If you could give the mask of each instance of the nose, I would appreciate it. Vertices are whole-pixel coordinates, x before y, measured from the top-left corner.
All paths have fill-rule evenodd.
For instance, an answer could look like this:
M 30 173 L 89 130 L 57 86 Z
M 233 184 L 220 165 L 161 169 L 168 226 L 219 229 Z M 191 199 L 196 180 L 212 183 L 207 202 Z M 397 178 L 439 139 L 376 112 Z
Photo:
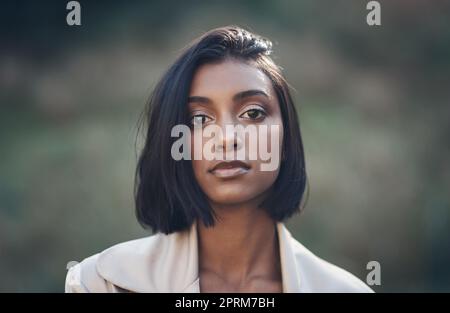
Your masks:
M 243 138 L 241 138 L 240 132 L 236 131 L 235 128 L 237 125 L 233 119 L 226 119 L 219 125 L 222 131 L 218 139 L 217 148 L 219 152 L 223 152 L 228 153 L 232 152 L 237 151 L 242 148 L 243 144 Z
M 240 149 L 242 145 L 242 141 L 239 136 L 236 136 L 235 132 L 231 131 L 225 131 L 224 134 L 225 134 L 219 142 L 217 146 L 218 151 L 227 153 L 231 151 L 236 151 Z

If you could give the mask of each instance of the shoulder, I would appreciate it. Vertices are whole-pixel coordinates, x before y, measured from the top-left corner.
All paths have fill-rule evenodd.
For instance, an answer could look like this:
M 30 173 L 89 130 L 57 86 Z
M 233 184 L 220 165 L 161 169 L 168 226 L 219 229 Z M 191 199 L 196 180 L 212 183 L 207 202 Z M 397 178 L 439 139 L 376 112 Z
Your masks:
M 69 269 L 66 277 L 65 292 L 179 292 L 184 290 L 195 282 L 197 256 L 195 232 L 181 231 L 166 235 L 162 233 L 117 244 L 99 253 L 89 257 Z M 180 260 L 186 264 L 180 265 Z
M 65 293 L 75 293 L 98 292 L 107 292 L 110 290 L 110 286 L 108 284 L 97 272 L 96 267 L 96 263 L 98 258 L 98 254 L 97 254 L 83 260 L 83 261 L 69 268 L 66 276 L 65 285 Z
M 152 259 L 152 256 L 162 243 L 160 239 L 161 233 L 156 235 L 124 242 L 114 245 L 99 253 L 86 258 L 69 269 L 66 276 L 65 285 L 65 293 L 92 292 L 113 292 L 134 291 L 132 287 L 127 285 L 127 282 L 132 280 L 139 281 L 139 275 L 146 275 L 141 271 L 146 267 L 140 264 Z M 135 267 L 136 272 L 129 272 Z M 136 277 L 129 277 L 133 275 Z
M 347 271 L 322 259 L 311 252 L 299 242 L 295 238 L 291 237 L 291 244 L 296 261 L 301 281 L 302 290 L 305 292 L 321 292 L 366 293 L 371 293 L 374 291 L 362 281 L 354 275 Z

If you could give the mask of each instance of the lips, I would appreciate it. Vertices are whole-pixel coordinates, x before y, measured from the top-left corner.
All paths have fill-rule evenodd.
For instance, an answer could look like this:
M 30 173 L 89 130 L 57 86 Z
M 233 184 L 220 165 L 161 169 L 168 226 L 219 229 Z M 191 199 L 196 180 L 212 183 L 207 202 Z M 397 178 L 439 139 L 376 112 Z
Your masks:
M 229 178 L 234 177 L 245 174 L 249 171 L 250 167 L 249 165 L 241 161 L 224 161 L 226 162 L 221 162 L 215 165 L 209 172 L 215 176 L 221 178 Z

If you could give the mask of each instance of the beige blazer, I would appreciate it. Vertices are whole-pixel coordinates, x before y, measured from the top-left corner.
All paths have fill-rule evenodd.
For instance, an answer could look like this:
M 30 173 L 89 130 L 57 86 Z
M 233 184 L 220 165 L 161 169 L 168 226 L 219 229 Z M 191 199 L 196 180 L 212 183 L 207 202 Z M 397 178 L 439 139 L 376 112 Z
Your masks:
M 198 253 L 196 223 L 188 230 L 167 235 L 160 233 L 147 237 L 118 244 L 100 253 L 87 258 L 69 269 L 66 277 L 65 292 L 165 292 L 196 293 L 200 292 L 198 265 Z M 279 222 L 276 226 L 279 240 L 283 292 L 289 293 L 306 292 L 373 292 L 370 288 L 357 278 L 348 272 L 317 257 L 296 240 L 287 229 L 284 224 Z

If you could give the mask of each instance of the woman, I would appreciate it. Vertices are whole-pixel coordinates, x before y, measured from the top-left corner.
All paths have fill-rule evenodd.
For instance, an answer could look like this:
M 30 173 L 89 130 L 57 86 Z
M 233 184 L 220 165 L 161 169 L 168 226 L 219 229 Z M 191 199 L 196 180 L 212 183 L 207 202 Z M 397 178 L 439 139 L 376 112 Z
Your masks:
M 371 292 L 370 288 L 353 275 L 315 256 L 291 236 L 282 222 L 303 208 L 307 181 L 302 141 L 296 112 L 288 87 L 279 68 L 270 57 L 272 42 L 238 27 L 228 26 L 210 31 L 190 44 L 157 84 L 148 105 L 146 141 L 137 166 L 135 192 L 136 210 L 139 223 L 157 233 L 152 236 L 119 244 L 86 259 L 69 270 L 66 280 L 66 292 L 356 292 Z M 176 129 L 190 130 L 181 147 Z M 228 126 L 239 126 L 246 131 L 228 131 Z M 267 156 L 268 152 L 275 166 L 267 167 Z M 212 143 L 204 142 L 214 134 Z M 240 159 L 235 156 L 243 151 Z

